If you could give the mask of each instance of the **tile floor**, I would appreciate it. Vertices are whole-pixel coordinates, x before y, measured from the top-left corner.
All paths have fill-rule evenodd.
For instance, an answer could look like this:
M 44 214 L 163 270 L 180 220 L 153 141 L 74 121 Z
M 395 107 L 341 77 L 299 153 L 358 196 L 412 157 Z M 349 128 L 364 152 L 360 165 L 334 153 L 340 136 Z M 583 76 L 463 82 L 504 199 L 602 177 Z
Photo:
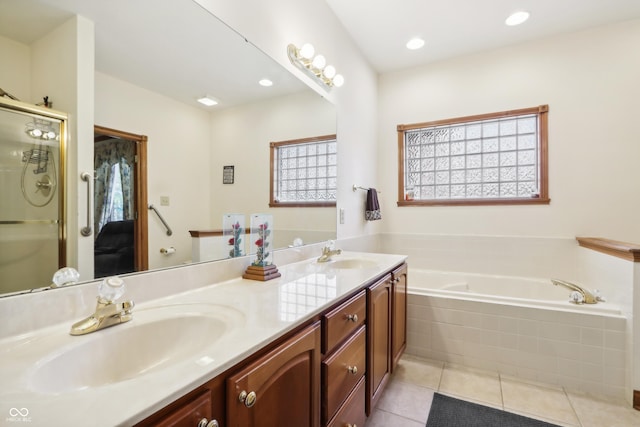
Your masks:
M 380 399 L 376 408 L 366 423 L 366 427 L 425 427 L 433 395 L 437 391 L 442 394 L 477 403 L 502 409 L 562 426 L 583 427 L 640 427 L 640 412 L 633 409 L 625 402 L 566 391 L 562 387 L 531 382 L 491 372 L 405 355 L 399 362 L 399 366 Z

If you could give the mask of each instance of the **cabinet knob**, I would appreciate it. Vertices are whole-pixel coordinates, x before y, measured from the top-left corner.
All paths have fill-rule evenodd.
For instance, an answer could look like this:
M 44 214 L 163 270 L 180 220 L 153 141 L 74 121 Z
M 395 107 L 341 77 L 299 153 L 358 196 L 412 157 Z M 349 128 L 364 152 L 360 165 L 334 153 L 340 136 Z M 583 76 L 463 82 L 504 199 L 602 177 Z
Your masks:
M 354 375 L 356 375 L 358 371 L 357 366 L 348 366 L 347 368 L 348 372 Z
M 352 424 L 348 423 L 349 424 L 345 424 L 345 427 L 357 427 L 357 426 L 356 424 Z
M 244 390 L 239 394 L 239 401 L 243 403 L 248 408 L 252 407 L 255 403 L 257 398 L 256 392 L 252 391 L 248 393 Z
M 358 317 L 357 314 L 350 314 L 348 315 L 347 316 L 347 320 L 351 321 L 355 323 L 359 322 L 358 321 Z
M 214 419 L 214 420 L 209 421 L 205 418 L 202 418 L 198 423 L 197 427 L 219 427 L 219 425 L 218 421 Z

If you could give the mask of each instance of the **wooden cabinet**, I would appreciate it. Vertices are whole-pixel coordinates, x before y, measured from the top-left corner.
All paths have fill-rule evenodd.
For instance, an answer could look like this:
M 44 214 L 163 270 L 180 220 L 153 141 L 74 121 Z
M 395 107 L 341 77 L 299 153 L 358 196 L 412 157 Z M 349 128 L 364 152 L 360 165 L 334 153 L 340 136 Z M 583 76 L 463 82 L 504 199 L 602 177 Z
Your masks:
M 366 417 L 364 409 L 365 405 L 364 396 L 357 387 L 364 378 L 366 367 L 366 292 L 362 291 L 323 316 L 323 351 L 325 355 L 322 364 L 322 425 L 336 424 L 334 419 L 338 413 L 345 421 L 342 425 L 353 425 L 362 424 Z
M 222 427 L 282 426 L 327 427 L 362 426 L 375 406 L 406 345 L 407 268 L 404 264 L 340 301 L 332 307 L 308 320 L 308 326 L 300 326 L 273 343 L 139 423 L 136 427 L 157 426 L 170 427 L 214 427 L 213 419 Z
M 391 333 L 392 349 L 392 363 L 391 372 L 393 373 L 401 356 L 406 348 L 407 298 L 407 283 L 408 277 L 407 273 L 408 269 L 406 264 L 404 264 L 392 272 L 392 317 L 391 321 L 392 327 Z
M 179 399 L 151 416 L 135 426 L 137 427 L 145 427 L 149 426 L 158 427 L 222 427 L 224 424 L 224 407 L 225 399 L 223 378 L 219 377 L 210 381 Z
M 378 400 L 391 372 L 391 332 L 392 286 L 391 274 L 387 274 L 372 285 L 367 290 L 367 311 L 368 315 L 367 330 L 367 386 L 366 415 L 370 415 Z
M 293 336 L 277 347 L 241 369 L 227 378 L 227 427 L 275 426 L 302 426 L 319 427 L 320 416 L 320 322 L 316 323 Z

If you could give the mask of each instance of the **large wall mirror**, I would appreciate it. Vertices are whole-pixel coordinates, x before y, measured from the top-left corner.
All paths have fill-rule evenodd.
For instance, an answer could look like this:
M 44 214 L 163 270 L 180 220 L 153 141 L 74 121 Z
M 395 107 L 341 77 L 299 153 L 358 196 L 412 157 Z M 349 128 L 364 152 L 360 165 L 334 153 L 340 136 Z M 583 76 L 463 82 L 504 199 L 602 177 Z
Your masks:
M 276 248 L 313 243 L 336 237 L 336 208 L 269 208 L 269 142 L 336 134 L 335 107 L 229 27 L 192 0 L 157 1 L 153 0 L 0 0 L 0 54 L 5 65 L 0 71 L 0 87 L 23 101 L 36 104 L 49 95 L 54 109 L 65 110 L 55 101 L 63 96 L 51 75 L 38 82 L 39 76 L 47 75 L 47 62 L 42 60 L 42 51 L 54 59 L 48 62 L 52 66 L 70 56 L 81 65 L 93 62 L 90 75 L 77 75 L 78 79 L 92 79 L 94 91 L 92 95 L 93 122 L 84 124 L 101 130 L 94 140 L 70 140 L 69 170 L 74 171 L 74 164 L 94 164 L 93 159 L 83 159 L 87 152 L 105 159 L 109 155 L 108 140 L 126 139 L 127 135 L 146 138 L 145 205 L 136 207 L 129 215 L 135 220 L 143 209 L 147 217 L 144 234 L 147 254 L 144 269 L 156 269 L 227 257 L 225 251 L 215 250 L 194 257 L 194 239 L 190 231 L 222 230 L 223 216 L 228 213 L 243 214 L 264 213 L 273 215 Z M 89 28 L 94 39 L 91 49 L 84 48 L 74 52 L 56 52 L 56 42 L 79 27 Z M 67 240 L 96 239 L 100 230 L 87 237 L 81 237 L 79 228 L 68 230 Z M 37 281 L 23 280 L 22 289 L 46 287 L 41 275 Z M 204 107 L 196 100 L 206 95 L 216 98 L 219 105 Z M 92 224 L 98 229 L 100 212 L 92 212 Z M 75 33 L 75 45 L 83 45 L 83 34 Z M 83 115 L 70 113 L 69 123 L 82 119 Z M 100 144 L 100 149 L 81 149 L 83 144 Z M 270 79 L 272 86 L 259 85 L 262 79 Z M 0 282 L 0 295 L 17 290 L 2 288 Z M 82 215 L 83 206 L 68 211 Z M 104 129 L 118 131 L 113 135 L 104 135 Z M 80 278 L 84 281 L 95 278 L 85 273 Z M 77 261 L 70 256 L 67 263 L 73 267 Z M 102 203 L 93 203 L 93 208 L 105 209 Z M 229 179 L 229 166 L 233 166 L 233 179 Z M 100 175 L 97 165 L 90 173 Z M 46 278 L 53 275 L 54 269 L 46 272 Z M 96 181 L 97 192 L 104 191 Z M 168 235 L 165 222 L 173 231 Z

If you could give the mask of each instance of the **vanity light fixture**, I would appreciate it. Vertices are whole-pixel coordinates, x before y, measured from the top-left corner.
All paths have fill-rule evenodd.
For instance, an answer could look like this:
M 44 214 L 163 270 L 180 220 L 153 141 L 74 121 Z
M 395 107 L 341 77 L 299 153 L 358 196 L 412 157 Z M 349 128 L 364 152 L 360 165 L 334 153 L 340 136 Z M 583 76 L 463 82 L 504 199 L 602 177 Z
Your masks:
M 335 66 L 327 65 L 326 58 L 321 54 L 316 55 L 314 47 L 310 43 L 305 43 L 301 48 L 297 48 L 293 43 L 288 45 L 287 50 L 288 56 L 292 64 L 303 70 L 309 74 L 315 77 L 326 86 L 330 88 L 334 86 L 339 87 L 344 84 L 344 77 L 336 72 Z
M 202 97 L 197 99 L 198 102 L 206 106 L 213 106 L 218 104 L 218 102 L 216 99 L 209 95 L 206 95 Z
M 523 11 L 516 11 L 510 15 L 506 18 L 505 23 L 508 26 L 516 26 L 521 24 L 528 20 L 529 16 L 530 16 L 529 12 Z
M 425 41 L 422 38 L 416 37 L 408 41 L 406 44 L 407 49 L 412 50 L 416 50 L 421 48 L 425 45 Z

